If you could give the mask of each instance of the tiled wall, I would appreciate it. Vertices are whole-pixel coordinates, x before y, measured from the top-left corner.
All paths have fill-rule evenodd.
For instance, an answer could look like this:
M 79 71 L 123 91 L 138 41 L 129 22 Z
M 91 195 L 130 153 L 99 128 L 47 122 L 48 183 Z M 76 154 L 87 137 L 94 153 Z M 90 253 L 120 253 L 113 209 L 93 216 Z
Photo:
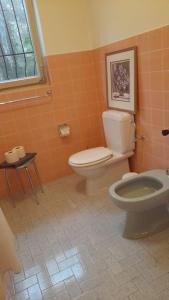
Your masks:
M 49 181 L 65 175 L 69 174 L 71 171 L 67 163 L 68 157 L 72 154 L 85 148 L 100 145 L 102 138 L 100 116 L 100 102 L 97 97 L 97 89 L 94 59 L 92 50 L 80 53 L 68 54 L 48 57 L 49 70 L 51 78 L 53 96 L 48 99 L 45 98 L 37 102 L 13 105 L 0 107 L 0 160 L 4 160 L 3 153 L 16 145 L 24 145 L 28 152 L 38 152 L 37 162 L 43 182 Z M 31 96 L 44 94 L 48 87 L 42 87 L 38 88 L 29 89 L 8 93 L 1 93 L 0 100 L 22 98 L 26 96 Z M 63 139 L 58 136 L 57 125 L 66 122 L 71 126 L 71 136 Z M 4 177 L 1 170 L 0 179 L 0 195 L 6 194 L 6 190 L 4 181 Z M 14 185 L 18 184 L 15 180 Z
M 125 40 L 120 41 L 94 51 L 95 55 L 97 81 L 98 83 L 98 94 L 100 98 L 100 102 L 103 103 L 103 109 L 106 102 L 105 68 L 105 53 L 107 53 L 134 46 L 138 46 L 138 103 L 136 119 L 137 136 L 144 135 L 145 137 L 145 141 L 137 140 L 136 154 L 132 160 L 131 165 L 133 170 L 140 171 L 153 168 L 165 168 L 169 167 L 169 136 L 165 137 L 161 136 L 161 130 L 164 128 L 169 128 L 169 26 L 168 26 L 145 33 L 139 35 Z
M 70 173 L 71 171 L 67 163 L 68 158 L 71 154 L 86 148 L 104 144 L 101 116 L 101 112 L 106 109 L 105 59 L 105 53 L 133 46 L 138 46 L 138 108 L 136 117 L 137 131 L 137 135 L 145 134 L 145 141 L 137 141 L 136 156 L 132 159 L 132 169 L 139 171 L 152 168 L 164 168 L 169 167 L 169 137 L 163 137 L 160 130 L 165 127 L 169 128 L 169 26 L 162 28 L 130 38 L 126 40 L 120 41 L 99 49 L 78 53 L 52 56 L 48 57 L 49 70 L 51 77 L 53 96 L 48 100 L 45 99 L 37 103 L 33 102 L 29 104 L 15 105 L 0 107 L 0 159 L 3 160 L 3 153 L 15 145 L 24 145 L 27 151 L 38 151 L 38 164 L 41 175 L 44 182 L 52 180 Z M 39 88 L 27 89 L 9 93 L 1 93 L 0 99 L 11 99 L 15 98 L 42 94 L 46 91 L 47 87 L 41 87 Z M 71 127 L 72 132 L 70 137 L 63 139 L 60 138 L 57 132 L 57 125 L 63 122 L 67 122 Z M 0 195 L 5 194 L 5 187 L 3 174 L 0 175 Z

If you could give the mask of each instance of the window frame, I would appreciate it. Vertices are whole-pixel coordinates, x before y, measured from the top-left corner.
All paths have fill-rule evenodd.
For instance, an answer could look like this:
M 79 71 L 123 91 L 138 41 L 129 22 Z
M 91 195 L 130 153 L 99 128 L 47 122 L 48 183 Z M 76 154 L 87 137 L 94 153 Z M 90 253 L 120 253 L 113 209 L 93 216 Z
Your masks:
M 38 33 L 37 22 L 36 17 L 34 4 L 33 1 L 35 0 L 25 0 L 24 2 L 26 10 L 27 20 L 28 18 L 28 24 L 29 28 L 35 55 L 37 67 L 37 72 L 38 72 L 37 76 L 18 78 L 20 79 L 14 79 L 2 82 L 0 82 L 0 91 L 3 90 L 10 88 L 23 87 L 32 85 L 40 83 L 45 83 L 45 79 L 44 64 L 43 60 L 42 51 L 40 44 L 39 31 Z

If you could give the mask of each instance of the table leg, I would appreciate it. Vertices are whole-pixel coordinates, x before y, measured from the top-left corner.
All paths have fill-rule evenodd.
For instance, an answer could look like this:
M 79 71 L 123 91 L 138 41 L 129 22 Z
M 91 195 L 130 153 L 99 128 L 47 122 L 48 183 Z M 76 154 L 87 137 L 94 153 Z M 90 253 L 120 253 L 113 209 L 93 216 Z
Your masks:
M 16 170 L 15 168 L 18 179 L 19 182 L 24 194 L 25 194 L 25 191 L 23 183 L 19 172 L 19 169 L 16 168 Z
M 44 193 L 43 187 L 41 181 L 39 173 L 35 160 L 33 160 L 33 164 L 36 175 L 38 179 L 39 185 L 42 193 Z
M 16 207 L 15 200 L 13 196 L 12 198 L 11 196 L 12 193 L 10 184 L 7 172 L 7 169 L 4 169 L 5 174 L 5 178 L 7 186 L 8 193 L 10 197 L 10 199 L 11 197 L 13 201 L 13 206 Z
M 34 187 L 33 181 L 32 180 L 31 175 L 28 168 L 26 167 L 24 168 L 29 181 L 31 189 L 32 189 L 32 192 L 35 197 L 35 200 L 38 205 L 39 203 L 37 199 L 36 191 Z

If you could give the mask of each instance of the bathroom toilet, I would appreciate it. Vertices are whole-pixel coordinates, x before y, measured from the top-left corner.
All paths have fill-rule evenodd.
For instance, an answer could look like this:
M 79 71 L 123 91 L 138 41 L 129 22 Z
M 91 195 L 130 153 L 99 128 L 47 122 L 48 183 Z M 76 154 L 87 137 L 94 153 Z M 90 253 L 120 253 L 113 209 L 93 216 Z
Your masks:
M 100 191 L 100 189 L 107 187 L 114 182 L 120 179 L 124 173 L 129 172 L 128 158 L 134 154 L 134 148 L 135 144 L 134 142 L 135 126 L 133 118 L 131 114 L 124 112 L 111 110 L 103 112 L 102 116 L 105 136 L 107 147 L 98 147 L 89 149 L 73 154 L 69 159 L 68 163 L 76 173 L 82 176 L 86 179 L 86 194 L 89 195 L 95 194 Z
M 164 229 L 169 226 L 169 213 L 168 209 L 169 193 L 169 176 L 167 175 L 165 170 L 158 169 L 144 172 L 134 176 L 118 181 L 111 186 L 109 190 L 111 196 L 113 201 L 119 208 L 123 209 L 126 213 L 126 218 L 124 224 L 123 237 L 133 239 L 141 238 Z

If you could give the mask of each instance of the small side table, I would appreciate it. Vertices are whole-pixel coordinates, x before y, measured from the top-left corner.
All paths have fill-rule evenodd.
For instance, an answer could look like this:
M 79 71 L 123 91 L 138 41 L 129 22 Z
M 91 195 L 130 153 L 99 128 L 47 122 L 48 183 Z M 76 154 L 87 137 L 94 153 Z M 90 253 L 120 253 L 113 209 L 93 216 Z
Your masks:
M 22 158 L 18 161 L 14 163 L 8 163 L 5 161 L 1 163 L 0 164 L 0 169 L 4 169 L 5 178 L 9 195 L 11 196 L 12 192 L 11 184 L 10 183 L 7 170 L 11 169 L 15 170 L 17 177 L 23 192 L 25 193 L 25 189 L 21 178 L 19 170 L 22 169 L 24 169 L 30 185 L 32 192 L 35 197 L 35 200 L 37 204 L 39 204 L 38 200 L 36 196 L 36 190 L 32 179 L 31 174 L 28 168 L 28 167 L 32 162 L 35 172 L 41 191 L 42 192 L 44 192 L 43 189 L 39 173 L 35 160 L 37 153 L 26 153 L 25 157 Z M 14 207 L 15 205 L 15 200 L 14 202 Z

